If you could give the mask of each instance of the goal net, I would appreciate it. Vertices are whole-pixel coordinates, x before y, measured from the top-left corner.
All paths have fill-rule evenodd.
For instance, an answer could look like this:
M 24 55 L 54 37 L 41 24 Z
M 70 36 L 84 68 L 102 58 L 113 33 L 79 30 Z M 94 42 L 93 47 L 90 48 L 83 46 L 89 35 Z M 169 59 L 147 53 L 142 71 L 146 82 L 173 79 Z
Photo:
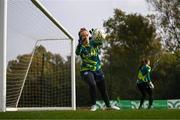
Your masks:
M 62 109 L 63 110 L 67 109 L 71 110 L 75 110 L 75 74 L 74 69 L 75 64 L 74 59 L 74 42 L 73 38 L 69 33 L 50 13 L 38 0 L 8 0 L 7 3 L 7 53 L 6 57 L 7 61 L 6 100 L 6 104 L 7 110 L 11 110 L 13 108 L 20 110 L 26 109 L 29 110 L 54 110 L 54 109 L 58 110 Z

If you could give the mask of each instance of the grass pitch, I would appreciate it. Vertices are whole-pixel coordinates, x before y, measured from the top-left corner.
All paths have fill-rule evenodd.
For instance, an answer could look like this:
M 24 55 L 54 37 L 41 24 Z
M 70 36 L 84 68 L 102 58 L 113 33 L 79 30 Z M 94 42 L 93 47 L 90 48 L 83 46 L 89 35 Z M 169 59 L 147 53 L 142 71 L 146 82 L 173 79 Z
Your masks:
M 22 119 L 49 119 L 74 119 L 72 120 L 79 119 L 164 119 L 180 119 L 180 109 L 169 110 L 165 109 L 155 110 L 157 109 L 145 110 L 130 110 L 132 109 L 126 110 L 121 110 L 117 111 L 113 110 L 99 110 L 94 112 L 88 111 L 90 110 L 79 109 L 75 111 L 35 111 L 17 112 L 1 112 L 0 115 L 0 119 Z

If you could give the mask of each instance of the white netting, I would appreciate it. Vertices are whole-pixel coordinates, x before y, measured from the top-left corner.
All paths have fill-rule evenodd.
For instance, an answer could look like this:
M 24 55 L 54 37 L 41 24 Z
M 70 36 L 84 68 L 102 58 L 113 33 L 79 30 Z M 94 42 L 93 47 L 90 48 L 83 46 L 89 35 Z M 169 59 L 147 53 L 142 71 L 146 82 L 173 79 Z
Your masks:
M 7 89 L 6 106 L 9 107 L 71 107 L 71 44 L 71 40 L 50 21 L 30 0 L 8 0 L 8 16 L 7 49 L 7 58 L 8 62 L 7 69 Z

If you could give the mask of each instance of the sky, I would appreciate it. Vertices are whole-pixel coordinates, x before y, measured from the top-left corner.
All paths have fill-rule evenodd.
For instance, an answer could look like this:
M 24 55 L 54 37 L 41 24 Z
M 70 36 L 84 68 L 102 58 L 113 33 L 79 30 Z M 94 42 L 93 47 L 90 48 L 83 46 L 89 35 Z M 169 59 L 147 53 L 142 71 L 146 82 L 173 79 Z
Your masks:
M 151 13 L 148 8 L 148 3 L 147 5 L 146 0 L 50 0 L 41 0 L 41 1 L 48 9 L 62 24 L 75 38 L 79 37 L 77 36 L 78 30 L 82 27 L 84 27 L 88 29 L 95 28 L 100 28 L 103 26 L 103 22 L 109 18 L 113 16 L 115 7 L 116 8 L 118 8 L 122 10 L 128 14 L 131 13 L 138 13 L 144 15 Z
M 144 15 L 150 14 L 153 12 L 149 10 L 146 0 L 39 0 L 49 11 L 64 27 L 74 37 L 77 45 L 78 37 L 78 32 L 81 27 L 84 27 L 88 29 L 95 28 L 103 28 L 103 22 L 107 20 L 114 15 L 114 9 L 116 8 L 120 9 L 128 14 L 131 13 L 136 13 Z M 37 12 L 37 8 L 35 8 L 33 4 L 28 0 L 9 0 L 8 5 L 8 29 L 7 52 L 7 61 L 14 59 L 19 55 L 32 52 L 33 47 L 37 39 L 58 38 L 63 36 L 59 31 L 56 26 L 53 25 L 51 21 L 48 20 L 41 12 L 42 11 Z M 57 53 L 69 53 L 68 49 L 71 47 L 63 43 L 56 43 L 57 41 L 52 43 L 48 42 L 45 44 L 51 46 L 48 48 L 53 51 L 57 51 Z M 64 50 L 63 52 L 57 50 Z M 60 48 L 60 44 L 61 44 L 62 48 Z

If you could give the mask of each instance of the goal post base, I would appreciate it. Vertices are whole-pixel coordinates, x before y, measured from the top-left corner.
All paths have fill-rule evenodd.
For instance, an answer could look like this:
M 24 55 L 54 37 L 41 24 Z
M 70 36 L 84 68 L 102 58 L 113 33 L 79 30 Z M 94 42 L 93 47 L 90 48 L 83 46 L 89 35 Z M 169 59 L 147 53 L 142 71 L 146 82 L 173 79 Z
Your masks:
M 30 107 L 32 108 L 28 107 L 22 107 L 24 108 L 19 107 L 17 108 L 6 108 L 6 111 L 53 111 L 58 110 L 56 111 L 61 110 L 75 110 L 77 109 L 73 109 L 72 107 Z

